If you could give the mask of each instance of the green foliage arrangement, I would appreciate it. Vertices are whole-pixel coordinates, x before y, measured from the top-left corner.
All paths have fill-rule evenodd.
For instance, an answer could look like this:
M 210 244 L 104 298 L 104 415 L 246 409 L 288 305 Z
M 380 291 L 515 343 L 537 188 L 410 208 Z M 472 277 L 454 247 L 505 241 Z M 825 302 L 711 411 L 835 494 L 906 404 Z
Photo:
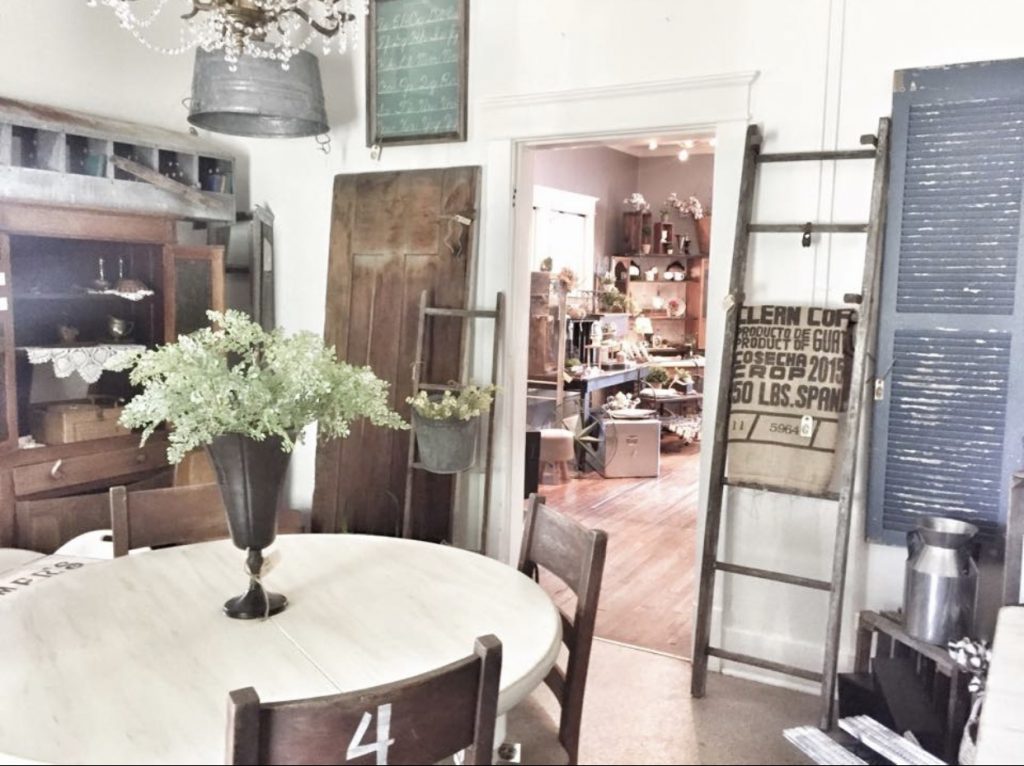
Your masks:
M 281 437 L 284 451 L 290 452 L 302 437 L 302 429 L 317 420 L 320 438 L 344 438 L 350 433 L 350 422 L 364 417 L 379 426 L 400 429 L 408 426 L 387 404 L 389 383 L 377 378 L 369 367 L 355 367 L 337 359 L 333 348 L 327 348 L 319 337 L 306 331 L 287 336 L 281 329 L 267 332 L 240 311 L 206 312 L 216 327 L 204 328 L 178 338 L 177 342 L 152 350 L 118 355 L 107 362 L 108 369 L 130 370 L 130 382 L 145 389 L 126 405 L 119 420 L 126 428 L 142 428 L 143 444 L 162 423 L 170 424 L 168 460 L 177 464 L 190 450 L 207 445 L 218 435 L 234 433 L 260 440 L 273 436 Z
M 667 372 L 663 367 L 656 366 L 650 368 L 646 376 L 646 382 L 653 385 L 663 385 L 668 382 L 669 376 Z
M 492 385 L 481 387 L 470 385 L 457 392 L 445 391 L 442 397 L 429 396 L 427 392 L 422 391 L 406 400 L 420 417 L 431 420 L 460 420 L 467 421 L 480 415 L 489 409 L 493 401 L 496 387 Z

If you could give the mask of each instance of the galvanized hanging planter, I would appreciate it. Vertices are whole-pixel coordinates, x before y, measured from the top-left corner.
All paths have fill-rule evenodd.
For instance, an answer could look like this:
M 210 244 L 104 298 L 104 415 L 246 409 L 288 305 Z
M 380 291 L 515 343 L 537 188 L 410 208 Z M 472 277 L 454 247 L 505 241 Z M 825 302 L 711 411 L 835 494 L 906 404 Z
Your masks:
M 316 136 L 328 132 L 328 126 L 318 58 L 305 50 L 293 55 L 286 70 L 277 60 L 242 55 L 234 64 L 226 61 L 222 51 L 206 51 L 199 48 L 196 53 L 188 121 L 195 126 L 218 133 L 247 137 L 283 138 Z
M 431 419 L 422 417 L 414 409 L 413 417 L 416 440 L 422 467 L 429 472 L 441 474 L 455 474 L 469 469 L 474 465 L 479 431 L 479 416 L 468 420 L 454 419 Z

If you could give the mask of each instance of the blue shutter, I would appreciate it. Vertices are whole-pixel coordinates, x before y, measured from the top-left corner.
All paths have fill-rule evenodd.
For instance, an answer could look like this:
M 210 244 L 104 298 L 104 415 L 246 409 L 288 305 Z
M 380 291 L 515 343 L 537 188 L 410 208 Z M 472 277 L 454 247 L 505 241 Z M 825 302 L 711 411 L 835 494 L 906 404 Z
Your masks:
M 902 545 L 907 530 L 923 515 L 952 516 L 977 524 L 987 538 L 995 537 L 1006 513 L 1010 473 L 1024 461 L 1024 268 L 1021 243 L 1022 190 L 1024 186 L 1024 60 L 898 71 L 894 96 L 892 160 L 878 343 L 877 375 L 885 379 L 885 395 L 874 407 L 869 484 L 868 538 Z

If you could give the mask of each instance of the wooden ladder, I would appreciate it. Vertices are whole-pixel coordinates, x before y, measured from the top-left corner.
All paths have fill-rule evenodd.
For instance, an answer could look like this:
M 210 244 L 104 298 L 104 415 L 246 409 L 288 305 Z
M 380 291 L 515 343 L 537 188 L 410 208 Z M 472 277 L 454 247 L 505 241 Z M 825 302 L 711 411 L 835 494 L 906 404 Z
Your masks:
M 851 150 L 761 154 L 762 135 L 756 126 L 749 126 L 741 179 L 740 197 L 719 378 L 714 436 L 712 443 L 711 474 L 705 509 L 705 524 L 691 680 L 691 696 L 700 697 L 705 695 L 708 657 L 715 657 L 821 683 L 821 729 L 832 726 L 842 610 L 863 397 L 874 355 L 868 352 L 874 344 L 888 181 L 890 119 L 881 118 L 877 136 L 863 136 L 860 142 L 873 148 Z M 844 296 L 847 302 L 861 305 L 854 337 L 854 351 L 842 449 L 836 453 L 844 459 L 838 492 L 824 496 L 839 503 L 831 579 L 826 581 L 718 561 L 719 540 L 725 487 L 729 484 L 725 472 L 734 355 L 740 314 L 744 304 L 750 234 L 758 233 L 864 233 L 868 236 L 861 294 Z M 710 646 L 710 635 L 716 571 L 769 580 L 790 585 L 830 592 L 823 671 L 819 672 Z M 792 223 L 770 224 L 752 223 L 757 171 L 761 164 L 774 163 L 871 159 L 875 162 L 869 223 Z M 772 490 L 784 494 L 804 494 Z
M 421 378 L 424 360 L 423 356 L 427 319 L 433 317 L 444 317 L 459 318 L 465 323 L 480 319 L 494 321 L 492 358 L 490 383 L 497 387 L 501 340 L 503 333 L 505 294 L 498 291 L 494 310 L 479 310 L 432 307 L 428 305 L 428 291 L 421 292 L 415 354 L 412 369 L 412 396 L 421 391 L 432 392 L 457 391 L 466 387 L 467 365 L 463 362 L 462 382 L 435 383 L 423 382 Z M 493 475 L 494 405 L 488 412 L 486 450 L 485 455 L 483 500 L 477 552 L 486 553 L 486 537 L 489 520 Z M 416 459 L 416 440 L 414 420 L 410 419 L 410 427 L 402 529 L 404 538 L 411 538 L 413 533 L 412 496 L 414 471 L 425 469 Z

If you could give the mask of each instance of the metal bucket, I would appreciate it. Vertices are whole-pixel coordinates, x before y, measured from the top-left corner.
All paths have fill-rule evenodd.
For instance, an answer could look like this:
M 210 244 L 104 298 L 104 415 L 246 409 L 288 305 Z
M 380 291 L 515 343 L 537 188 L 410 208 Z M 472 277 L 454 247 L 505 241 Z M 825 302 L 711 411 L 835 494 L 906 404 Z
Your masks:
M 439 474 L 453 474 L 468 470 L 475 462 L 476 448 L 479 431 L 479 417 L 468 420 L 438 420 L 423 418 L 413 410 L 413 418 L 420 463 L 426 471 Z
M 242 55 L 236 63 L 236 71 L 231 71 L 231 64 L 225 60 L 223 51 L 206 51 L 200 48 L 196 52 L 189 120 L 195 126 L 218 133 L 249 137 L 303 137 L 319 135 L 328 132 L 328 127 L 318 59 L 306 50 L 292 56 L 287 71 L 278 61 Z
M 904 622 L 907 633 L 915 638 L 934 644 L 944 644 L 970 634 L 976 596 L 977 566 L 971 555 L 971 541 L 978 531 L 977 527 L 968 523 L 946 518 L 931 517 L 920 520 L 918 528 L 907 532 L 908 554 L 904 592 Z

